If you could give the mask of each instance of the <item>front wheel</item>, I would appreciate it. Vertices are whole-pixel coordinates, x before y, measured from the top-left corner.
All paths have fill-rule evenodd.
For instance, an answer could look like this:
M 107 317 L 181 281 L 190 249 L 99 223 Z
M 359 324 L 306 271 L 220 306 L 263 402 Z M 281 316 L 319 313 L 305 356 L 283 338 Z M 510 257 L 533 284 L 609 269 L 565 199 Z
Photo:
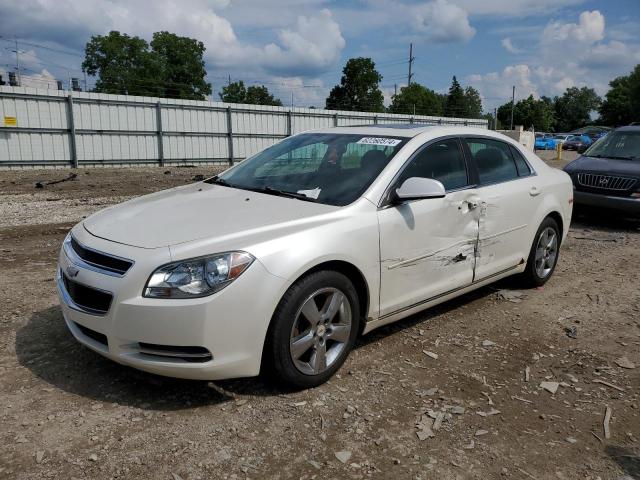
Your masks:
M 522 275 L 523 279 L 528 286 L 535 287 L 544 285 L 554 272 L 558 258 L 560 242 L 560 231 L 557 223 L 552 217 L 547 217 L 541 224 L 536 234 L 528 259 L 526 268 Z
M 341 273 L 334 271 L 319 271 L 310 274 L 297 281 L 284 295 L 275 312 L 269 334 L 265 359 L 278 380 L 286 384 L 301 388 L 310 388 L 322 384 L 332 376 L 344 362 L 353 346 L 358 332 L 360 311 L 357 293 L 349 279 Z

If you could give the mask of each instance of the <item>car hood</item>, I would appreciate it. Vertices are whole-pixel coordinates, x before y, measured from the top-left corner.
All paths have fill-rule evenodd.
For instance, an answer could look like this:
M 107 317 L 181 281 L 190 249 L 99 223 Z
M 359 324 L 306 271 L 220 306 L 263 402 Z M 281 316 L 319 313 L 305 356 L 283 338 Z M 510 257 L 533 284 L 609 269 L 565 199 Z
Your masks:
M 312 217 L 335 211 L 338 207 L 204 183 L 198 183 L 159 192 L 134 199 L 100 211 L 87 218 L 83 223 L 86 230 L 93 235 L 108 240 L 128 245 L 145 248 L 164 247 L 201 239 L 232 236 L 264 229 L 278 229 L 279 225 L 291 226 L 292 222 L 303 222 Z
M 591 172 L 605 174 L 615 174 L 627 176 L 640 176 L 640 161 L 610 159 L 582 156 L 565 166 L 564 170 L 569 173 L 580 172 Z

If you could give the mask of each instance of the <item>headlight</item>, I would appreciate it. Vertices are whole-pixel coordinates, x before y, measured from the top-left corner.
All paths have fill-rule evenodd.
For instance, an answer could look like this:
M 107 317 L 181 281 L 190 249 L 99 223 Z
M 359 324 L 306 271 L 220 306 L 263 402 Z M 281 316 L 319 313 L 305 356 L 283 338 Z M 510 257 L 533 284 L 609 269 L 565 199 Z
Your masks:
M 253 256 L 245 252 L 230 252 L 180 261 L 165 265 L 155 270 L 148 280 L 143 293 L 143 297 L 160 298 L 196 298 L 210 295 L 222 289 L 242 274 L 251 264 L 254 260 Z

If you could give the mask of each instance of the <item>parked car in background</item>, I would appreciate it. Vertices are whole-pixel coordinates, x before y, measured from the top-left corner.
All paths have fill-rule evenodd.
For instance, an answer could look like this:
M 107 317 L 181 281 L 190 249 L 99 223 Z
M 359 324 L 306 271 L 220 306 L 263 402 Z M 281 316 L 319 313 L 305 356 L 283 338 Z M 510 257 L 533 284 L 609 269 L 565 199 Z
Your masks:
M 256 375 L 265 367 L 283 382 L 300 387 L 315 387 L 330 378 L 342 365 L 353 346 L 357 336 L 510 275 L 520 274 L 530 286 L 542 286 L 552 275 L 571 220 L 573 193 L 568 174 L 550 167 L 514 140 L 493 131 L 472 128 L 407 125 L 330 128 L 289 137 L 209 180 L 141 197 L 93 214 L 74 227 L 62 245 L 57 272 L 58 291 L 66 325 L 80 343 L 117 362 L 161 375 L 209 380 Z
M 582 135 L 574 135 L 569 137 L 563 142 L 562 147 L 565 150 L 574 150 L 580 152 L 584 152 L 591 143 L 591 140 L 586 141 Z
M 555 149 L 556 145 L 556 141 L 551 134 L 545 133 L 536 133 L 535 143 L 534 150 L 551 150 Z
M 563 144 L 569 137 L 573 136 L 570 134 L 555 134 L 553 137 L 556 142 L 556 146 L 558 143 Z
M 635 214 L 640 214 L 640 126 L 627 126 L 615 130 L 599 140 L 586 150 L 581 157 L 567 165 L 564 169 L 571 176 L 574 186 L 574 202 L 578 205 L 611 208 Z

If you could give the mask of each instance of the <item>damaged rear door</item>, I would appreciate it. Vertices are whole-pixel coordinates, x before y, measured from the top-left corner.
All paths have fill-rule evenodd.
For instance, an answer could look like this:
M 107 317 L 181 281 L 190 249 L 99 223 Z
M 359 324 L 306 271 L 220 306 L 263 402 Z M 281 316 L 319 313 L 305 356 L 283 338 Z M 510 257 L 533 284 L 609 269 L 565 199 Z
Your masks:
M 414 177 L 432 178 L 442 182 L 447 192 L 444 198 L 416 200 L 397 205 L 386 205 L 378 211 L 379 220 L 381 265 L 380 316 L 384 317 L 415 306 L 439 295 L 470 284 L 473 279 L 475 252 L 478 236 L 479 215 L 481 202 L 477 191 L 471 184 L 469 169 L 462 153 L 462 144 L 458 138 L 445 138 L 430 142 L 416 151 L 391 186 L 391 190 L 397 189 L 406 179 Z

